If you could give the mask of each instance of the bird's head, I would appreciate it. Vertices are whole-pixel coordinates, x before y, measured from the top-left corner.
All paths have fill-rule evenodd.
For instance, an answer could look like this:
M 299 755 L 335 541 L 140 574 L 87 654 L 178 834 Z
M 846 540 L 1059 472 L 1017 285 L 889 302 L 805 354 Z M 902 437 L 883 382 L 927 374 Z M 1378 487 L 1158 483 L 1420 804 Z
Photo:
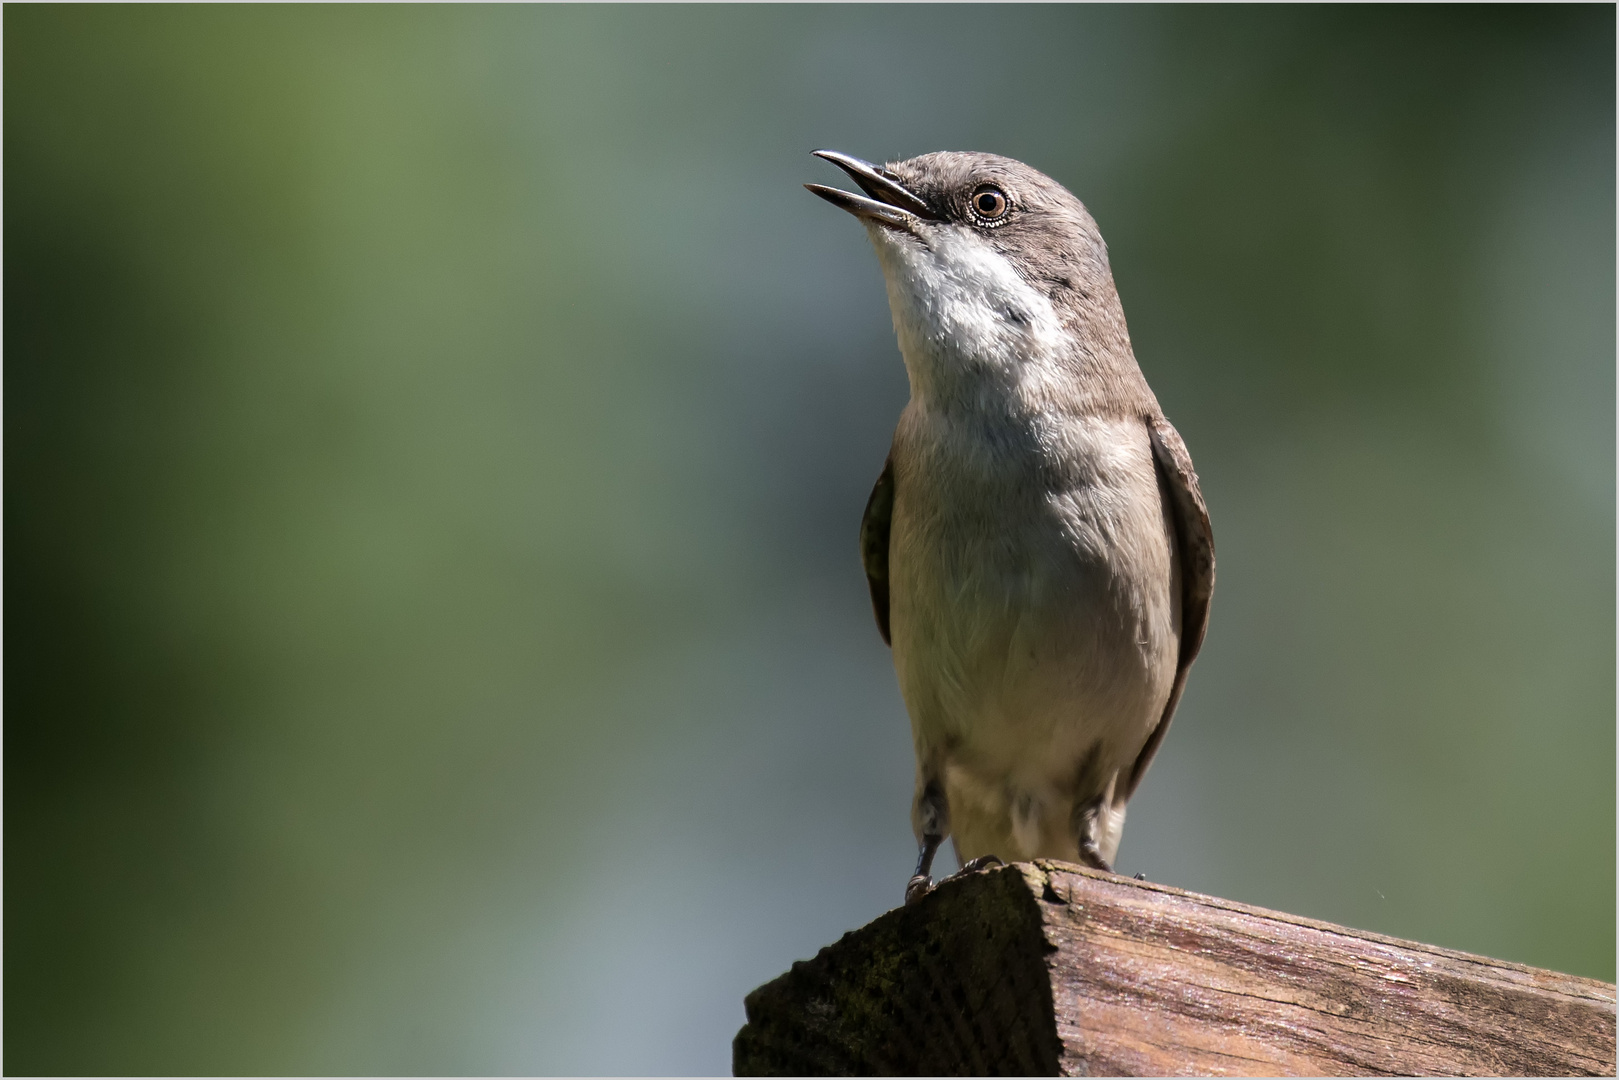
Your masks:
M 911 369 L 991 365 L 1007 369 L 1035 362 L 1069 368 L 1134 364 L 1102 237 L 1085 206 L 1061 185 L 1020 161 L 988 153 L 937 152 L 879 166 L 841 153 L 819 149 L 814 153 L 843 169 L 864 194 L 808 183 L 807 189 L 858 217 L 866 226 L 884 271 L 902 351 Z

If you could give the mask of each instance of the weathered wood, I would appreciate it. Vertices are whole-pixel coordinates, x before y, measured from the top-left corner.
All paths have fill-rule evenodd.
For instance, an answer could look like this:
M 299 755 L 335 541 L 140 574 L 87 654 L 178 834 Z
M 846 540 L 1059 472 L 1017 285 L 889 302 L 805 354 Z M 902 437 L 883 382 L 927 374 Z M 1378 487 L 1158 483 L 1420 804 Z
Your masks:
M 747 1022 L 733 1042 L 735 1075 L 977 1074 L 1072 1075 L 1589 1075 L 1615 1072 L 1615 987 L 1609 984 L 1377 935 L 1044 860 L 997 869 L 946 882 L 916 906 L 891 911 L 746 997 Z

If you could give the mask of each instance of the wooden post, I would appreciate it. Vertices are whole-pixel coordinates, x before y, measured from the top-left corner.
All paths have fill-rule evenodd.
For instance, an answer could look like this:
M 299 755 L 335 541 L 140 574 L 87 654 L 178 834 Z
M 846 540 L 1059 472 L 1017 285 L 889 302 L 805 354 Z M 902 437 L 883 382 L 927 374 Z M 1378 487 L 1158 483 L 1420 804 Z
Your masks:
M 1238 1074 L 1615 1075 L 1615 986 L 1336 926 L 1044 860 L 1004 867 L 945 882 L 917 905 L 888 912 L 746 997 L 747 1022 L 733 1042 L 735 1075 L 1097 1075 Z

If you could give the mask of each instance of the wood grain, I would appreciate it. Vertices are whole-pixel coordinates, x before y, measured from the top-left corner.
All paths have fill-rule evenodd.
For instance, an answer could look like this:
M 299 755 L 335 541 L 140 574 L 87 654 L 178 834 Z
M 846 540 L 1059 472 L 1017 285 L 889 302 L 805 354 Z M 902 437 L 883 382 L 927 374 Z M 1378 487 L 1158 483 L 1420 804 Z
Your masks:
M 918 905 L 888 913 L 747 996 L 747 1023 L 734 1041 L 736 1075 L 1432 1075 L 1614 1075 L 1615 1066 L 1615 990 L 1612 985 L 1341 927 L 1044 860 L 948 881 Z

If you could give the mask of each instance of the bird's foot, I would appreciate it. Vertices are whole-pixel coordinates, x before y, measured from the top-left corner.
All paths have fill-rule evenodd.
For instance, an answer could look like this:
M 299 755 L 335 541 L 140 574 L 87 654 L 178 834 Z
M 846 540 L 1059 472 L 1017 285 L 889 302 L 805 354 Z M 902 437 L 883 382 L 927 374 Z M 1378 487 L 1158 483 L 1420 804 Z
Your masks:
M 939 884 L 958 879 L 983 870 L 1004 865 L 1001 859 L 993 855 L 986 855 L 971 860 L 956 871 L 943 879 Z M 905 895 L 905 904 L 909 906 L 917 902 L 937 886 L 927 874 L 917 874 L 910 879 L 907 885 Z
M 994 855 L 984 855 L 971 860 L 962 866 L 946 880 L 950 880 L 962 877 L 990 868 L 1004 865 L 1003 861 Z
M 1094 842 L 1082 840 L 1079 849 L 1080 862 L 1091 868 L 1110 873 L 1114 872 L 1113 868 L 1109 862 L 1102 857 L 1098 847 Z
M 904 901 L 906 906 L 912 905 L 920 900 L 934 888 L 934 883 L 928 874 L 917 874 L 910 879 L 906 887 Z

